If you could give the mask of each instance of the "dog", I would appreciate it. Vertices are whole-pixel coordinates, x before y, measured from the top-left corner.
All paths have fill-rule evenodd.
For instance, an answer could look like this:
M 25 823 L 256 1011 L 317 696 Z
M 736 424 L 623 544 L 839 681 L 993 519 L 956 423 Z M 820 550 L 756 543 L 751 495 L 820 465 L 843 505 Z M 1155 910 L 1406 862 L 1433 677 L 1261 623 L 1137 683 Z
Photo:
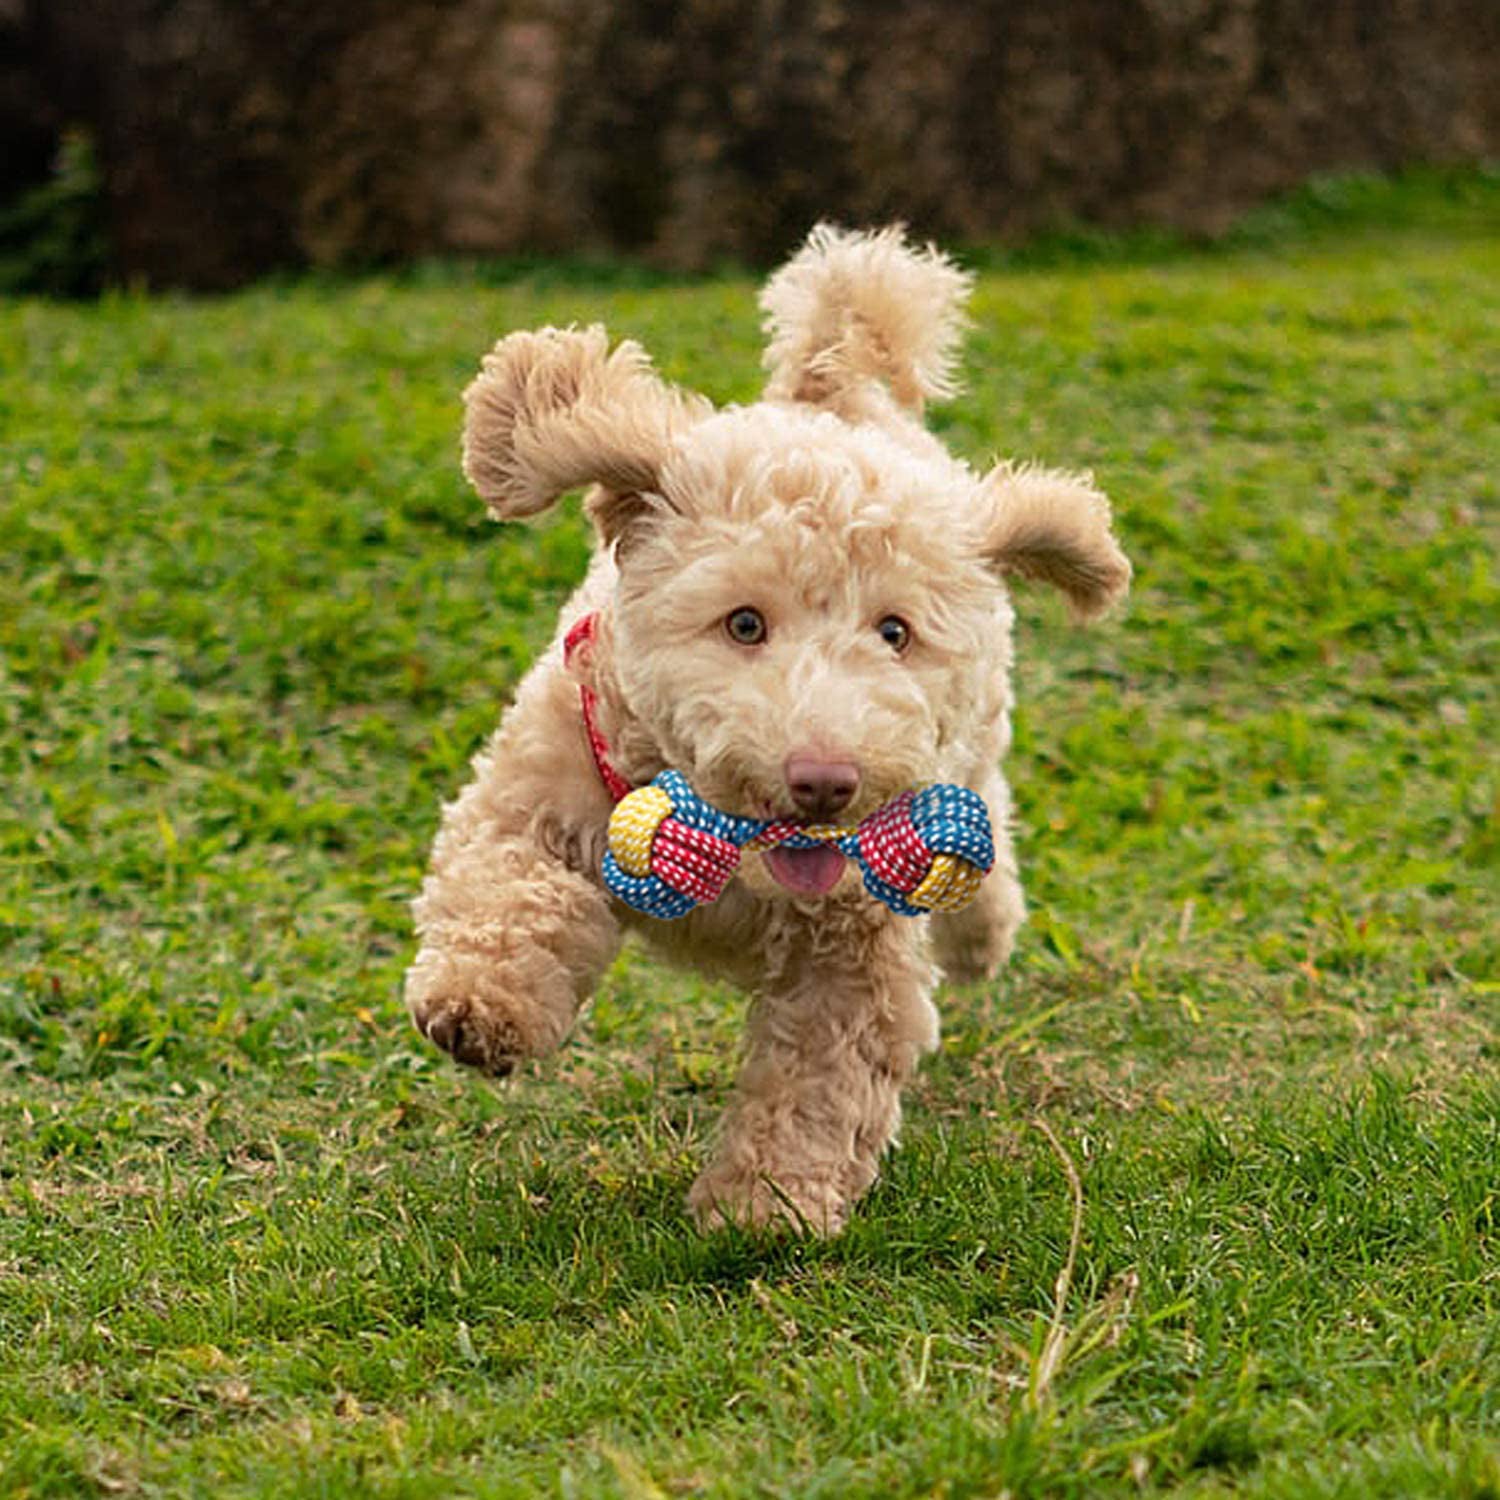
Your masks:
M 760 401 L 721 408 L 659 379 L 643 349 L 594 327 L 513 332 L 496 344 L 464 396 L 463 472 L 496 520 L 530 517 L 580 487 L 599 542 L 586 578 L 562 612 L 556 639 L 523 680 L 461 795 L 446 807 L 414 915 L 421 943 L 404 989 L 417 1028 L 460 1062 L 498 1076 L 558 1048 L 628 931 L 668 959 L 738 983 L 752 995 L 745 1056 L 711 1159 L 687 1195 L 696 1222 L 836 1234 L 871 1184 L 899 1126 L 901 1089 L 938 1038 L 935 984 L 987 979 L 1005 962 L 1024 914 L 1001 761 L 1010 742 L 1012 582 L 1031 579 L 1061 589 L 1077 619 L 1096 618 L 1126 593 L 1132 569 L 1111 530 L 1110 504 L 1088 476 L 1004 463 L 979 473 L 951 454 L 921 422 L 926 402 L 952 397 L 970 278 L 936 248 L 913 246 L 900 226 L 866 233 L 822 225 L 762 289 L 768 378 Z M 610 814 L 619 796 L 671 768 L 712 806 L 739 817 L 853 823 L 916 786 L 950 781 L 982 796 L 994 831 L 994 866 L 965 910 L 910 918 L 871 898 L 851 860 L 832 845 L 748 853 L 718 899 L 672 921 L 642 914 L 612 895 L 601 877 Z

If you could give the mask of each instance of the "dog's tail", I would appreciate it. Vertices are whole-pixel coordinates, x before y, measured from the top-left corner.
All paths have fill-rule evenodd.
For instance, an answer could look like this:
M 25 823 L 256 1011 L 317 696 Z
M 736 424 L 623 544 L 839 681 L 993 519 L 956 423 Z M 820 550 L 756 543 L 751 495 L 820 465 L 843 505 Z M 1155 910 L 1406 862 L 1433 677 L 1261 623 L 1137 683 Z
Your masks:
M 902 408 L 919 415 L 926 400 L 951 397 L 958 389 L 954 373 L 956 347 L 966 325 L 963 309 L 972 279 L 932 245 L 918 250 L 906 241 L 902 225 L 871 232 L 850 232 L 825 223 L 814 228 L 803 248 L 767 282 L 760 299 L 769 344 L 763 361 L 770 373 L 765 395 L 770 399 L 796 401 L 848 411 L 861 387 L 882 383 Z

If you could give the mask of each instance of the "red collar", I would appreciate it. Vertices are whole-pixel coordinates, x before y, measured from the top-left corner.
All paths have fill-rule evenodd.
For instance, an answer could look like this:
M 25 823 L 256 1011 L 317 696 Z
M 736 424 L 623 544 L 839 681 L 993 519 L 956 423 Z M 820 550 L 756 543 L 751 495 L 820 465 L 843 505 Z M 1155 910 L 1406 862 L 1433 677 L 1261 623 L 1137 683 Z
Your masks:
M 598 724 L 597 694 L 590 685 L 580 682 L 580 702 L 583 721 L 591 752 L 601 780 L 613 800 L 618 803 L 633 790 L 632 785 L 618 772 L 609 759 L 609 746 Z M 581 649 L 592 645 L 597 632 L 598 613 L 589 613 L 578 620 L 567 633 L 564 644 L 564 663 L 571 667 Z

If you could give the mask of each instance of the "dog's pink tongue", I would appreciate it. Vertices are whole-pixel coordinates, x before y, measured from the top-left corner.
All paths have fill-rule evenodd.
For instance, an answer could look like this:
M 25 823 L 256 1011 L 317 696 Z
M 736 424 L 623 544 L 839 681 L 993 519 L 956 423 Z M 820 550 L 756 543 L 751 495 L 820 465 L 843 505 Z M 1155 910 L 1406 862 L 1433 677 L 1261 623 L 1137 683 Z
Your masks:
M 834 888 L 842 874 L 846 856 L 827 844 L 807 849 L 792 849 L 777 847 L 766 852 L 765 861 L 774 879 L 785 888 L 801 895 L 823 895 Z

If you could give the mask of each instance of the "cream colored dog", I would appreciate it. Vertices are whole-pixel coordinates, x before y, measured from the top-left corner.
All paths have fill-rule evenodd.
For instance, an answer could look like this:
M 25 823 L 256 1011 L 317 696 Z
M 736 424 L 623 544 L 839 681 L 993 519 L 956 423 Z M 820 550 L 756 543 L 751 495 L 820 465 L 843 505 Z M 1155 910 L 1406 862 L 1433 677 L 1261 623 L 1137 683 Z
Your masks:
M 1085 477 L 1005 464 L 979 475 L 950 455 L 919 421 L 925 400 L 950 396 L 968 278 L 934 249 L 913 250 L 896 229 L 861 235 L 823 226 L 763 290 L 770 376 L 761 402 L 723 409 L 662 383 L 637 344 L 610 346 L 603 328 L 518 332 L 499 341 L 465 396 L 464 471 L 496 519 L 530 516 L 582 485 L 601 546 L 549 649 L 525 679 L 461 796 L 447 807 L 415 913 L 422 945 L 407 977 L 406 998 L 420 1031 L 461 1061 L 497 1075 L 557 1048 L 629 929 L 667 957 L 740 982 L 753 996 L 746 1057 L 714 1157 L 688 1195 L 699 1223 L 787 1224 L 834 1233 L 871 1182 L 899 1124 L 899 1090 L 937 1038 L 936 966 L 960 981 L 992 975 L 1007 957 L 1024 910 L 1009 834 L 1010 796 L 997 766 L 1009 743 L 1012 575 L 1057 585 L 1081 618 L 1096 615 L 1125 593 L 1131 568 L 1111 534 L 1108 502 Z M 899 917 L 871 898 L 842 854 L 830 847 L 749 855 L 720 900 L 673 922 L 642 916 L 610 897 L 600 879 L 612 772 L 638 786 L 670 766 L 710 803 L 733 814 L 854 821 L 908 788 L 952 781 L 981 793 L 995 825 L 997 864 L 966 911 L 930 918 Z M 580 687 L 592 690 L 597 759 L 581 712 Z M 584 616 L 594 617 L 585 643 L 565 652 L 564 637 Z

